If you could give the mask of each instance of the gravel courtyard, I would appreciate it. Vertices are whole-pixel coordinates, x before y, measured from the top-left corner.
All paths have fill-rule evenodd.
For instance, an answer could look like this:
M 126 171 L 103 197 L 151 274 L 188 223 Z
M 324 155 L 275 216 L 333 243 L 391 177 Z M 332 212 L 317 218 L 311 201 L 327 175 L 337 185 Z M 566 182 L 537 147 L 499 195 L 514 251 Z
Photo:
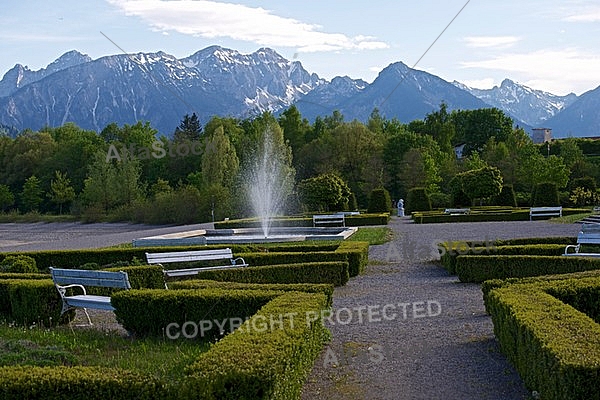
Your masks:
M 4 223 L 0 224 L 0 252 L 19 251 L 50 250 L 94 248 L 107 247 L 130 242 L 134 239 L 150 236 L 179 232 L 203 229 L 213 229 L 213 223 L 178 226 L 158 226 L 124 223 L 105 223 L 83 224 L 78 222 L 68 223 Z
M 312 374 L 304 388 L 303 400 L 324 399 L 476 399 L 504 400 L 527 399 L 531 396 L 515 371 L 500 352 L 493 334 L 493 325 L 489 316 L 485 314 L 480 285 L 459 283 L 456 277 L 450 276 L 439 264 L 435 243 L 447 240 L 481 241 L 521 237 L 577 236 L 580 224 L 558 224 L 541 221 L 438 224 L 416 225 L 405 219 L 394 218 L 390 224 L 396 235 L 392 242 L 370 248 L 370 262 L 365 274 L 351 279 L 347 285 L 336 289 L 334 295 L 334 313 L 328 324 L 334 337 L 315 364 Z

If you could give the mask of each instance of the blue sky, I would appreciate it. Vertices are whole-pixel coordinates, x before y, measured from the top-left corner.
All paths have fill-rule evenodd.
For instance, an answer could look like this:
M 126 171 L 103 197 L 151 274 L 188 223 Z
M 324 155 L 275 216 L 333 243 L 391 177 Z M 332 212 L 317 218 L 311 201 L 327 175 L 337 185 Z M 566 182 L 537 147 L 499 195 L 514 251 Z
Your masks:
M 91 1 L 57 0 L 21 0 L 3 6 L 0 19 L 0 76 L 18 62 L 34 70 L 41 69 L 67 51 L 75 49 L 93 58 L 122 53 L 102 32 L 127 52 L 164 51 L 177 57 L 184 57 L 213 44 L 248 53 L 263 47 L 271 47 L 288 59 L 300 60 L 307 70 L 327 79 L 341 74 L 372 81 L 385 66 L 398 61 L 439 76 L 449 81 L 458 80 L 472 87 L 489 88 L 508 78 L 529 86 L 557 94 L 582 93 L 600 86 L 600 4 L 597 0 L 547 1 L 438 0 L 406 1 L 261 1 L 239 0 L 234 2 L 183 0 L 95 0 Z M 423 57 L 423 55 L 454 17 L 453 22 Z

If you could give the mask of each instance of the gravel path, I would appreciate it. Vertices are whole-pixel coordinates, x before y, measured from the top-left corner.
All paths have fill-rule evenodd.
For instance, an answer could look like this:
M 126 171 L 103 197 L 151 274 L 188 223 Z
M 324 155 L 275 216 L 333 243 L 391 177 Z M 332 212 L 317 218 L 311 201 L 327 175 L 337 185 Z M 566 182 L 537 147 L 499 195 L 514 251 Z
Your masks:
M 131 243 L 132 239 L 170 233 L 213 228 L 213 223 L 177 226 L 158 226 L 124 223 L 105 223 L 83 224 L 78 222 L 68 223 L 6 223 L 0 224 L 0 252 L 19 251 L 50 250 L 96 248 L 112 246 L 124 243 Z
M 439 224 L 416 225 L 405 219 L 394 218 L 390 225 L 397 235 L 391 243 L 370 247 L 370 262 L 365 274 L 350 280 L 347 285 L 336 289 L 334 295 L 334 315 L 328 322 L 333 338 L 317 361 L 304 389 L 303 400 L 324 399 L 511 399 L 529 399 L 529 394 L 518 375 L 500 352 L 493 334 L 493 323 L 485 313 L 479 284 L 464 284 L 448 274 L 435 260 L 439 259 L 436 243 L 446 240 L 475 240 L 480 241 L 520 237 L 575 236 L 580 228 L 578 224 L 555 224 L 542 221 Z

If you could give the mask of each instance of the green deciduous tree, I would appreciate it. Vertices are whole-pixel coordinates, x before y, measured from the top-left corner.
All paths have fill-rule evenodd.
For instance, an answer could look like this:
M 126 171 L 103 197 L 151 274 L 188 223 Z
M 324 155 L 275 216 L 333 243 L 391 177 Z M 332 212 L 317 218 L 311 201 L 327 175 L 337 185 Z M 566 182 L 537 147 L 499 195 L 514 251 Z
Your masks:
M 487 167 L 467 171 L 459 174 L 463 192 L 472 200 L 488 198 L 500 194 L 502 187 L 503 180 L 500 172 L 497 167 Z
M 75 192 L 68 179 L 66 174 L 61 173 L 61 171 L 55 171 L 55 178 L 51 182 L 51 189 L 48 194 L 49 200 L 59 206 L 59 214 L 62 214 L 62 209 L 63 205 L 69 203 L 75 199 Z
M 88 176 L 85 180 L 82 195 L 84 202 L 89 206 L 93 206 L 101 208 L 105 213 L 117 204 L 118 198 L 117 194 L 116 175 L 116 168 L 111 162 L 107 162 L 105 152 L 97 152 L 93 161 L 89 166 Z
M 202 156 L 201 170 L 204 183 L 208 186 L 213 185 L 218 185 L 225 188 L 231 189 L 236 181 L 240 165 L 235 149 L 226 135 L 222 126 L 214 130 L 211 136 L 206 138 L 205 149 Z
M 470 154 L 474 151 L 481 151 L 490 138 L 495 138 L 496 142 L 504 142 L 513 130 L 513 120 L 502 111 L 496 108 L 484 108 L 486 109 L 466 110 L 456 110 L 451 113 L 451 119 L 454 124 L 456 137 L 455 142 L 461 142 L 466 144 L 462 153 L 466 156 Z
M 314 211 L 341 211 L 347 209 L 350 202 L 352 194 L 349 187 L 342 178 L 334 174 L 323 174 L 316 177 L 305 179 L 298 183 L 297 190 L 301 201 L 307 210 Z
M 291 148 L 294 155 L 295 156 L 306 143 L 306 138 L 307 134 L 310 130 L 310 125 L 307 119 L 303 119 L 299 111 L 296 106 L 293 105 L 283 112 L 278 119 L 279 124 L 283 130 L 284 138 Z

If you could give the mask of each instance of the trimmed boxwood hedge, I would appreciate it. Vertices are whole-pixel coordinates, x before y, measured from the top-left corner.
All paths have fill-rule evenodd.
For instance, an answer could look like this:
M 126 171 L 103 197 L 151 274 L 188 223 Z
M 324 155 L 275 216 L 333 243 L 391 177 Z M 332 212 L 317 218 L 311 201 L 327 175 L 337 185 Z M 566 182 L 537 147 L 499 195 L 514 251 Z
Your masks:
M 321 293 L 327 295 L 327 302 L 328 306 L 332 306 L 332 302 L 334 287 L 330 284 L 259 284 L 249 283 L 227 282 L 222 282 L 210 280 L 201 280 L 198 279 L 194 280 L 177 281 L 169 283 L 169 289 L 175 290 L 182 289 L 209 289 L 213 288 L 231 290 L 261 290 L 294 291 L 312 293 Z
M 306 315 L 318 315 L 328 307 L 325 295 L 293 292 L 284 294 L 271 301 L 236 331 L 220 340 L 207 352 L 200 355 L 197 361 L 187 368 L 188 380 L 182 397 L 209 399 L 266 399 L 277 400 L 300 399 L 302 387 L 316 360 L 329 336 L 321 318 L 305 318 Z M 283 329 L 278 327 L 264 331 L 252 328 L 273 316 L 284 316 Z
M 368 242 L 361 242 L 345 241 L 338 247 L 335 253 L 345 255 L 349 264 L 349 273 L 350 277 L 354 277 L 364 272 L 365 267 L 368 263 L 368 258 L 369 246 Z
M 600 269 L 600 259 L 580 257 L 521 255 L 498 255 L 482 256 L 469 255 L 458 257 L 456 263 L 456 274 L 461 282 L 469 282 L 480 283 L 486 280 L 499 278 L 502 279 L 568 273 Z
M 560 280 L 593 277 L 600 277 L 600 270 L 590 270 L 581 272 L 564 274 L 546 275 L 532 277 L 520 278 L 494 279 L 487 280 L 482 283 L 482 290 L 485 308 L 489 314 L 488 305 L 488 296 L 491 290 L 502 287 L 505 287 L 514 284 L 526 284 Z
M 365 250 L 355 242 L 309 241 L 304 243 L 260 244 L 242 244 L 195 246 L 151 247 L 127 248 L 64 250 L 38 251 L 22 253 L 0 253 L 0 261 L 10 255 L 24 254 L 31 257 L 35 260 L 40 271 L 47 273 L 49 267 L 53 266 L 61 268 L 79 268 L 86 264 L 93 263 L 104 266 L 116 263 L 133 262 L 129 265 L 135 265 L 134 260 L 145 262 L 145 252 L 155 252 L 201 250 L 231 248 L 234 256 L 253 254 L 278 253 L 296 253 L 295 258 L 299 259 L 303 253 L 321 253 L 334 252 L 350 248 L 357 248 L 359 252 Z M 351 267 L 353 269 L 360 270 L 360 265 Z M 302 262 L 302 259 L 294 262 Z
M 594 288 L 593 293 L 600 289 L 600 278 L 596 277 L 509 285 L 489 291 L 488 306 L 494 325 L 494 331 L 503 352 L 515 367 L 529 389 L 537 391 L 542 399 L 584 399 L 597 398 L 600 391 L 600 325 L 587 315 L 566 304 L 557 298 L 570 293 L 577 298 L 579 294 L 584 294 L 587 288 Z
M 63 322 L 67 322 L 75 316 L 73 312 L 65 313 L 61 318 L 62 303 L 61 299 L 54 285 L 50 279 L 4 279 L 0 281 L 0 315 L 4 320 L 25 326 L 33 324 L 48 326 L 53 326 Z
M 437 223 L 460 222 L 482 222 L 505 221 L 529 221 L 529 208 L 521 209 L 511 209 L 491 208 L 488 210 L 471 208 L 470 214 L 452 215 L 444 214 L 442 210 L 427 212 L 416 212 L 412 214 L 412 220 L 416 223 Z M 563 216 L 591 212 L 587 209 L 563 208 Z
M 116 400 L 129 400 L 134 398 L 139 400 L 177 398 L 174 394 L 170 396 L 167 387 L 156 379 L 150 376 L 142 375 L 126 370 L 84 366 L 62 367 L 10 366 L 12 367 L 0 367 L 0 399 L 13 400 L 21 399 L 74 400 L 103 400 L 107 399 Z
M 345 215 L 345 225 L 349 227 L 353 227 L 377 225 L 387 225 L 390 219 L 390 213 L 372 213 L 352 215 Z M 262 224 L 255 217 L 251 219 L 243 219 L 224 221 L 218 221 L 214 223 L 214 228 L 219 229 L 259 228 Z M 277 218 L 273 219 L 272 224 L 273 227 L 313 227 L 312 215 L 307 217 L 287 218 Z
M 201 321 L 221 321 L 240 317 L 242 321 L 256 313 L 259 309 L 273 299 L 282 293 L 277 291 L 205 289 L 168 290 L 143 289 L 117 292 L 111 296 L 111 302 L 115 308 L 116 317 L 126 330 L 139 336 L 164 336 L 168 325 L 176 322 L 180 327 L 185 323 L 191 321 L 199 325 Z M 210 340 L 221 335 L 216 324 L 203 335 L 198 335 L 197 340 Z
M 311 262 L 292 264 L 253 266 L 242 268 L 218 270 L 206 271 L 202 271 L 195 275 L 190 277 L 190 279 L 205 279 L 219 281 L 225 281 L 245 283 L 278 283 L 282 284 L 289 283 L 314 283 L 331 284 L 335 286 L 343 286 L 349 281 L 349 264 L 345 261 L 332 261 L 330 262 Z
M 456 268 L 457 260 L 460 256 L 473 255 L 479 255 L 483 256 L 490 255 L 537 255 L 558 256 L 564 253 L 565 245 L 559 244 L 543 244 L 521 245 L 513 245 L 497 246 L 493 243 L 490 243 L 486 246 L 480 246 L 481 242 L 445 242 L 438 245 L 441 254 L 440 260 L 445 269 L 452 275 L 456 274 Z
M 495 243 L 496 246 L 514 246 L 521 245 L 544 244 L 559 244 L 564 246 L 569 245 L 576 244 L 578 238 L 570 236 L 572 237 L 544 237 L 524 238 L 502 239 L 496 240 Z

